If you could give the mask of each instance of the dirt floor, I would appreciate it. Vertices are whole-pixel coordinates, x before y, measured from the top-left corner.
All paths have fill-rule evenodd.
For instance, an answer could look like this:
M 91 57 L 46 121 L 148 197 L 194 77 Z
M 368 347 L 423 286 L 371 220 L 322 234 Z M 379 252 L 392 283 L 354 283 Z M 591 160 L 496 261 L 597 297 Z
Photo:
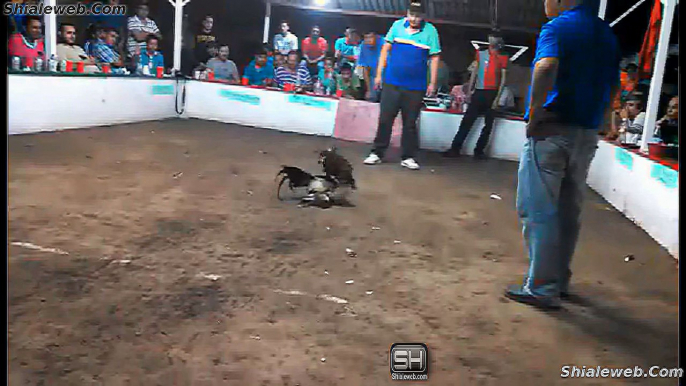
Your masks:
M 443 160 L 435 154 L 423 155 L 421 172 L 405 171 L 395 162 L 368 168 L 360 164 L 368 145 L 338 142 L 339 150 L 354 163 L 359 190 L 353 198 L 356 208 L 299 208 L 295 202 L 276 200 L 274 176 L 282 163 L 318 171 L 316 152 L 333 144 L 334 140 L 193 120 L 170 121 L 9 137 L 9 183 L 8 298 L 9 380 L 11 385 L 381 385 L 399 383 L 389 378 L 388 349 L 395 342 L 426 342 L 431 354 L 429 385 L 488 385 L 625 384 L 625 379 L 560 379 L 562 365 L 624 367 L 677 366 L 678 328 L 678 272 L 676 261 L 638 228 L 589 191 L 581 240 L 574 264 L 573 290 L 583 299 L 559 312 L 543 313 L 502 298 L 504 286 L 521 281 L 527 265 L 514 206 L 517 164 L 503 161 Z M 676 385 L 676 379 L 639 379 L 632 384 Z M 42 251 L 10 244 L 21 242 L 55 250 Z M 357 257 L 347 256 L 346 247 L 355 250 Z M 345 305 L 323 295 L 346 299 Z M 629 253 L 636 260 L 624 262 Z

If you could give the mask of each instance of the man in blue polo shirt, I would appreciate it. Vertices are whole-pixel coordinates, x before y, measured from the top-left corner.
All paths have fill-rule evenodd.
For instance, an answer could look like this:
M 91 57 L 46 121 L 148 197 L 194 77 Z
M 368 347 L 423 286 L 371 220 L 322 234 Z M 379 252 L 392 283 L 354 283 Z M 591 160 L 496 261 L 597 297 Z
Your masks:
M 393 123 L 400 110 L 403 118 L 402 149 L 402 166 L 411 170 L 418 170 L 420 165 L 414 160 L 419 146 L 419 136 L 417 124 L 425 95 L 433 95 L 436 90 L 436 83 L 441 49 L 437 30 L 433 25 L 423 20 L 424 8 L 421 2 L 411 1 L 406 18 L 395 22 L 386 36 L 376 73 L 374 87 L 378 89 L 383 85 L 380 108 L 379 124 L 372 152 L 363 162 L 368 165 L 380 164 L 390 141 Z M 431 64 L 431 81 L 427 82 L 427 64 L 430 60 Z
M 537 44 L 527 118 L 527 139 L 520 160 L 517 196 L 517 210 L 523 225 L 523 232 L 530 261 L 530 265 L 523 285 L 509 288 L 504 295 L 515 301 L 546 309 L 560 308 L 560 300 L 569 296 L 568 289 L 571 276 L 570 265 L 579 234 L 582 199 L 590 164 L 596 152 L 599 130 L 611 117 L 611 101 L 619 88 L 620 52 L 617 40 L 608 24 L 597 17 L 597 10 L 583 0 L 546 0 L 545 7 L 547 16 L 552 20 L 542 27 Z
M 380 95 L 378 90 L 374 87 L 374 78 L 378 64 L 379 59 L 384 42 L 384 37 L 379 35 L 374 32 L 369 32 L 364 35 L 364 40 L 361 47 L 360 54 L 357 65 L 363 69 L 363 74 L 366 88 L 365 99 L 369 101 L 379 102 Z

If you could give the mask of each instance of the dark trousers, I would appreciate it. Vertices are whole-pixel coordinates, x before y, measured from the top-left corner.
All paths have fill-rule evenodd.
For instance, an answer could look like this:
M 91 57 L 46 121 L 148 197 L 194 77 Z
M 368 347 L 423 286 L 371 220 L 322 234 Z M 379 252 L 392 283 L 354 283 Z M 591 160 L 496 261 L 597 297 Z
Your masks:
M 382 158 L 390 143 L 393 124 L 398 112 L 401 112 L 403 127 L 401 144 L 402 146 L 402 159 L 414 158 L 419 148 L 419 135 L 417 127 L 417 122 L 423 105 L 424 91 L 415 91 L 407 90 L 388 84 L 384 84 L 381 94 L 380 107 L 380 112 L 378 129 L 374 143 L 373 153 Z
M 471 98 L 471 102 L 462 120 L 458 131 L 454 139 L 450 150 L 454 152 L 460 152 L 463 145 L 476 120 L 480 116 L 485 116 L 485 125 L 480 135 L 474 153 L 477 154 L 484 154 L 485 148 L 489 141 L 495 117 L 492 107 L 494 101 L 497 95 L 497 90 L 476 90 Z

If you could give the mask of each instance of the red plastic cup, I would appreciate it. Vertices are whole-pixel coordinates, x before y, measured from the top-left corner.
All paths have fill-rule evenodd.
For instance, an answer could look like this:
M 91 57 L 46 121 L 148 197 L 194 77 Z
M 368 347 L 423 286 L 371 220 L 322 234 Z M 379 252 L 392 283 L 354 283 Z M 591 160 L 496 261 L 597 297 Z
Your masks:
M 105 74 L 109 74 L 111 73 L 111 69 L 110 64 L 105 63 L 105 64 L 102 65 L 102 72 Z
M 241 83 L 243 86 L 247 86 L 249 85 L 249 81 L 247 77 L 246 79 L 245 77 L 241 79 Z
M 65 72 L 72 72 L 73 70 L 73 62 L 71 61 L 66 61 L 66 67 Z
M 339 98 L 341 98 L 343 95 L 343 91 L 341 90 L 337 90 L 336 92 L 336 96 Z
M 207 79 L 211 81 L 212 81 L 216 78 L 215 77 L 214 71 L 208 71 L 207 74 Z
M 83 74 L 85 70 L 85 63 L 83 62 L 77 62 L 77 72 Z
M 295 86 L 292 84 L 287 84 L 289 83 L 285 84 L 284 85 L 284 91 L 289 92 L 291 92 L 295 90 Z
M 160 66 L 159 65 L 156 69 L 156 74 L 157 78 L 162 78 L 164 74 L 164 67 Z

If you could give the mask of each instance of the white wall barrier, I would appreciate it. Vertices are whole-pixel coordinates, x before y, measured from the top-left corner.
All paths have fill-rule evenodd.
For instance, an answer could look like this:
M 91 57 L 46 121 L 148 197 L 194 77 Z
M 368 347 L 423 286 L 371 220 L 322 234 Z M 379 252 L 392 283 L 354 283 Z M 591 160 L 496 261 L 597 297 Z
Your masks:
M 333 135 L 338 104 L 338 100 L 333 99 L 283 93 L 279 92 L 213 83 L 191 81 L 186 84 L 187 89 L 186 110 L 184 116 L 191 118 L 196 118 L 244 125 L 312 135 L 329 136 Z
M 18 134 L 127 123 L 176 117 L 176 79 L 109 78 L 8 75 L 9 134 Z M 212 83 L 191 81 L 186 83 L 186 103 L 184 117 L 197 118 L 305 134 L 326 136 L 367 143 L 373 141 L 378 119 L 378 106 L 362 102 L 305 96 Z M 678 225 L 679 215 L 678 172 L 670 168 L 601 140 L 589 173 L 588 184 L 616 208 L 639 226 L 678 259 L 679 245 Z M 462 119 L 462 115 L 425 111 L 420 118 L 420 137 L 422 148 L 441 151 L 449 147 Z M 497 118 L 487 152 L 494 158 L 517 160 L 525 140 L 525 122 Z M 484 123 L 481 118 L 476 123 L 465 144 L 464 151 L 471 154 Z M 393 146 L 399 145 L 400 125 L 398 120 L 394 126 Z
M 118 124 L 172 118 L 177 116 L 175 109 L 175 80 L 114 77 L 103 77 L 12 75 L 8 75 L 8 96 L 9 134 L 18 134 Z
M 589 173 L 588 183 L 590 187 L 601 195 L 613 206 L 643 229 L 673 256 L 679 259 L 679 203 L 678 172 L 668 167 L 604 141 L 601 141 Z

